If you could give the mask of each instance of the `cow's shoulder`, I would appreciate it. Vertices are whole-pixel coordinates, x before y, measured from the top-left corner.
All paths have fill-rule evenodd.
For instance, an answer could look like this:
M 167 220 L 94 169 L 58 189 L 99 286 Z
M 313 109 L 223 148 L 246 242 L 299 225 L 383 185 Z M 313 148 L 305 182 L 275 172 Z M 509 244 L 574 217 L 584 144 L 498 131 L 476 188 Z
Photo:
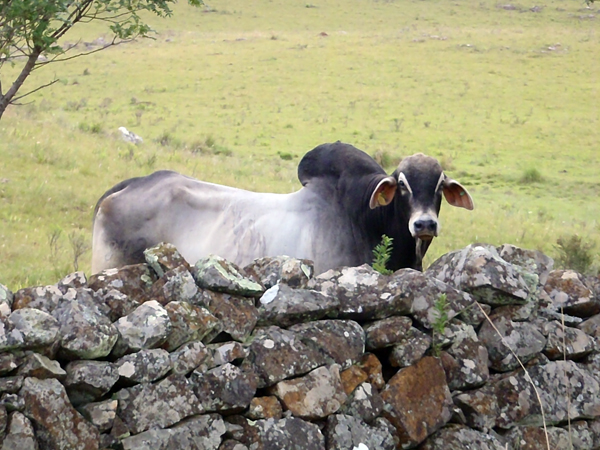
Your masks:
M 302 159 L 298 167 L 298 177 L 303 186 L 305 186 L 315 179 L 326 182 L 327 181 L 335 183 L 342 177 L 361 177 L 376 174 L 385 174 L 381 166 L 366 153 L 349 144 L 338 141 L 334 143 L 328 143 L 320 145 L 307 153 Z

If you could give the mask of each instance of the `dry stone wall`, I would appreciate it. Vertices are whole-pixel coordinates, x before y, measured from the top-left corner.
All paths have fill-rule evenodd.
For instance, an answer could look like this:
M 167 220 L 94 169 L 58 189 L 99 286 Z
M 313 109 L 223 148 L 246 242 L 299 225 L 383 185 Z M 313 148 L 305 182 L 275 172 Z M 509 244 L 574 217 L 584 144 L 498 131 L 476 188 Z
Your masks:
M 367 265 L 314 274 L 311 262 L 287 257 L 263 258 L 242 269 L 212 255 L 191 267 L 170 244 L 162 244 L 145 252 L 147 263 L 102 272 L 88 278 L 81 272 L 70 275 L 54 285 L 26 288 L 13 293 L 0 284 L 0 449 L 127 449 L 272 450 L 513 449 L 600 449 L 600 279 L 565 270 L 553 270 L 553 260 L 540 253 L 506 245 L 498 248 L 478 243 L 443 256 L 424 273 L 406 269 L 382 276 Z

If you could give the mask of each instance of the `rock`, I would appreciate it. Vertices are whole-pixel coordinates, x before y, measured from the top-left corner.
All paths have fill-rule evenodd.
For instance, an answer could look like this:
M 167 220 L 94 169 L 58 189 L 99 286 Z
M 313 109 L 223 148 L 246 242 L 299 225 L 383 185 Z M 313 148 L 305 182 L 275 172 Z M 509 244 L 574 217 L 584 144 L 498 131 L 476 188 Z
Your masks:
M 338 364 L 327 367 L 321 367 L 314 370 L 305 376 L 292 380 L 278 382 L 271 391 L 280 400 L 286 409 L 291 411 L 294 416 L 313 420 L 323 418 L 336 412 L 344 403 L 347 397 L 341 384 Z
M 248 411 L 246 412 L 245 416 L 251 420 L 270 419 L 281 419 L 283 412 L 281 404 L 276 396 L 266 396 L 262 397 L 255 397 L 251 400 Z
M 18 367 L 21 363 L 22 358 L 17 356 L 14 351 L 13 353 L 0 353 L 0 376 L 3 376 L 9 373 Z
M 173 375 L 155 384 L 144 384 L 120 390 L 116 395 L 119 402 L 118 415 L 133 434 L 138 434 L 153 428 L 167 428 L 179 422 L 188 417 L 202 413 L 199 400 L 196 396 L 188 379 L 183 376 Z
M 184 259 L 175 246 L 169 243 L 163 242 L 149 248 L 144 251 L 144 257 L 148 265 L 152 268 L 160 279 L 167 272 L 182 267 L 187 270 L 191 269 L 188 262 Z
M 260 299 L 258 313 L 259 314 L 258 325 L 262 326 L 269 325 L 276 325 L 282 327 L 288 327 L 292 325 L 321 319 L 337 310 L 339 305 L 336 300 L 317 291 L 302 289 L 293 289 L 284 284 L 276 284 L 267 290 Z
M 254 300 L 239 296 L 222 293 L 207 291 L 206 290 L 201 293 L 200 303 L 204 306 L 220 321 L 222 327 L 222 331 L 230 335 L 232 339 L 244 342 L 248 339 L 258 320 L 259 313 L 254 304 Z
M 201 340 L 208 336 L 211 336 L 206 340 L 210 340 L 220 332 L 222 328 L 220 321 L 206 309 L 186 302 L 173 301 L 164 306 L 167 312 L 171 323 L 171 330 L 166 340 L 162 345 L 167 351 L 174 351 L 182 345 L 188 342 Z
M 76 301 L 61 301 L 53 313 L 60 326 L 59 337 L 60 341 L 60 352 L 67 359 L 95 359 L 107 356 L 111 351 L 119 336 L 117 330 L 108 318 L 84 303 Z
M 66 378 L 67 374 L 61 367 L 59 363 L 42 355 L 32 352 L 25 356 L 22 363 L 18 369 L 17 374 L 24 377 L 34 377 L 39 379 L 54 378 L 62 381 Z
M 550 273 L 544 289 L 551 299 L 553 307 L 559 311 L 580 317 L 588 317 L 600 313 L 600 298 L 596 298 L 591 290 L 584 282 L 583 276 L 571 270 L 555 270 Z
M 547 336 L 547 341 L 543 352 L 552 360 L 562 359 L 566 357 L 568 359 L 578 359 L 590 353 L 594 350 L 594 342 L 589 336 L 582 331 L 576 328 L 567 327 L 563 327 L 561 323 L 557 321 L 549 322 L 544 328 L 544 331 Z
M 130 314 L 119 319 L 115 324 L 120 335 L 113 352 L 117 356 L 121 356 L 127 353 L 134 352 L 144 349 L 157 348 L 165 342 L 171 331 L 172 327 L 168 312 L 156 301 L 152 300 L 145 303 L 138 307 Z
M 178 375 L 187 375 L 195 369 L 198 368 L 202 372 L 215 365 L 213 360 L 212 351 L 206 348 L 202 342 L 197 341 L 183 345 L 176 351 L 170 354 L 172 373 Z
M 392 317 L 370 323 L 363 326 L 366 336 L 366 350 L 372 350 L 379 349 L 393 345 L 399 342 L 407 336 L 412 324 L 412 320 L 407 317 L 402 316 L 398 317 Z
M 38 450 L 39 448 L 36 438 L 33 426 L 28 418 L 24 416 L 21 412 L 15 411 L 10 414 L 8 420 L 7 433 L 2 443 L 2 450 Z
M 255 260 L 243 269 L 244 273 L 251 279 L 263 285 L 267 290 L 279 283 L 284 284 L 292 288 L 305 288 L 308 282 L 314 274 L 314 265 L 312 261 L 284 256 L 276 257 L 264 257 Z
M 359 385 L 348 397 L 345 403 L 339 411 L 340 413 L 356 417 L 367 423 L 370 423 L 382 413 L 384 405 L 383 400 L 375 388 L 369 382 L 364 382 Z
M 479 327 L 484 320 L 486 320 L 486 316 L 490 315 L 492 308 L 490 305 L 485 304 L 477 302 L 473 302 L 470 306 L 462 310 L 458 316 L 457 314 L 457 318 L 465 323 L 474 327 Z
M 422 358 L 431 346 L 432 340 L 429 336 L 415 328 L 411 327 L 408 331 L 406 337 L 394 345 L 389 356 L 389 361 L 392 367 L 406 367 L 412 365 Z
M 328 364 L 338 363 L 344 369 L 359 361 L 364 352 L 365 346 L 365 333 L 361 326 L 356 322 L 349 320 L 323 320 L 302 324 L 297 324 L 288 329 L 294 333 L 307 345 L 312 346 L 322 354 Z
M 216 255 L 211 255 L 198 261 L 195 265 L 195 271 L 193 274 L 197 284 L 202 288 L 234 295 L 257 297 L 261 296 L 264 292 L 264 288 L 259 284 L 243 276 L 235 265 Z
M 368 380 L 368 376 L 366 372 L 357 365 L 351 365 L 348 369 L 344 370 L 340 373 L 341 382 L 345 393 L 349 395 L 362 383 Z
M 72 406 L 63 387 L 60 382 L 54 379 L 39 380 L 35 378 L 25 378 L 20 394 L 24 398 L 25 409 L 24 414 L 31 420 L 35 430 L 35 434 L 41 448 L 89 450 L 97 450 L 99 445 L 99 434 L 96 428 L 85 420 Z
M 443 428 L 428 438 L 420 449 L 423 450 L 462 450 L 470 448 L 481 450 L 507 450 L 503 443 L 491 434 L 478 431 L 459 425 L 451 425 L 451 426 Z M 560 447 L 552 447 L 555 448 L 562 448 Z
M 249 354 L 242 364 L 242 369 L 247 372 L 254 372 L 258 378 L 258 388 L 270 386 L 284 379 L 302 375 L 317 367 L 325 364 L 325 359 L 317 349 L 306 345 L 294 332 L 273 327 L 259 328 L 249 348 Z
M 70 400 L 76 406 L 97 400 L 109 391 L 119 379 L 119 375 L 116 367 L 111 363 L 103 361 L 72 361 L 66 367 L 67 377 L 64 383 Z
M 546 427 L 547 434 L 542 427 L 526 426 L 517 426 L 509 430 L 505 435 L 506 441 L 511 448 L 517 450 L 547 450 L 548 446 L 552 449 L 567 449 L 571 448 L 570 442 L 569 433 L 561 428 L 553 427 Z M 548 442 L 546 439 L 546 433 L 548 437 Z
M 17 375 L 19 376 L 5 377 L 0 379 L 0 393 L 5 393 L 16 394 L 21 388 L 25 377 L 21 375 Z
M 372 320 L 385 318 L 394 315 L 409 314 L 411 305 L 406 293 L 401 291 L 394 282 L 390 288 L 386 287 L 391 278 L 375 271 L 371 266 L 365 264 L 358 267 L 347 267 L 340 270 L 330 270 L 310 280 L 307 287 L 320 292 L 338 301 L 340 305 L 336 317 L 341 319 L 364 320 Z
M 590 336 L 595 337 L 600 337 L 600 313 L 591 317 L 578 325 L 577 324 L 577 328 L 581 330 Z
M 251 448 L 255 448 L 267 450 L 325 450 L 325 439 L 318 426 L 298 418 L 291 417 L 278 420 L 273 419 L 257 420 L 251 427 L 254 434 L 244 436 L 247 440 L 243 442 Z
M 570 426 L 566 428 L 569 433 L 570 434 L 574 449 L 591 449 L 595 448 L 595 438 L 593 429 L 589 426 L 587 421 L 583 420 L 579 420 L 581 421 L 576 421 L 570 424 Z
M 533 358 L 545 348 L 546 343 L 546 339 L 542 334 L 533 324 L 526 322 L 515 322 L 503 316 L 492 316 L 491 319 L 494 325 L 500 333 L 500 336 L 488 321 L 484 322 L 479 332 L 478 337 L 482 344 L 487 348 L 490 367 L 498 371 L 504 372 L 512 370 L 519 367 L 519 363 L 510 350 L 511 348 L 523 363 L 525 363 Z
M 221 442 L 221 438 L 225 433 L 226 429 L 223 421 L 220 416 L 213 414 L 196 416 L 183 421 L 172 427 L 167 429 L 152 429 L 137 435 L 126 438 L 122 441 L 124 450 L 217 450 Z
M 48 286 L 40 286 L 21 289 L 14 293 L 14 296 L 12 300 L 12 310 L 15 311 L 25 308 L 31 308 L 51 314 L 58 304 L 60 299 L 63 297 L 63 293 L 57 286 L 52 285 Z
M 14 302 L 14 296 L 12 292 L 8 288 L 2 284 L 0 284 L 0 318 L 5 318 L 9 316 L 12 310 L 13 300 Z
M 497 248 L 497 252 L 502 259 L 514 265 L 520 266 L 526 271 L 537 275 L 538 279 L 538 284 L 541 288 L 546 282 L 549 274 L 553 267 L 554 263 L 553 259 L 536 250 L 523 249 L 510 244 L 505 244 Z
M 229 363 L 239 362 L 248 356 L 249 352 L 246 347 L 238 342 L 232 341 L 220 344 L 211 344 L 209 347 L 213 354 L 214 362 L 215 366 L 223 365 Z
M 384 404 L 383 416 L 390 421 L 397 431 L 401 448 L 412 448 L 422 442 L 430 435 L 438 430 L 450 420 L 451 416 L 452 399 L 446 382 L 444 370 L 441 363 L 437 358 L 425 357 L 414 365 L 401 370 L 391 378 L 381 393 Z
M 53 345 L 58 338 L 59 326 L 56 320 L 49 314 L 43 311 L 32 308 L 25 308 L 14 311 L 5 321 L 0 321 L 0 351 L 19 349 L 38 349 L 47 348 Z
M 77 271 L 66 276 L 61 279 L 56 285 L 63 294 L 67 292 L 71 288 L 76 290 L 82 288 L 87 288 L 87 277 L 83 271 Z
M 382 365 L 378 358 L 374 355 L 370 353 L 364 354 L 359 363 L 358 366 L 367 373 L 368 380 L 376 389 L 380 390 L 384 387 L 385 383 L 383 376 L 382 369 Z
M 177 301 L 193 303 L 200 292 L 192 275 L 185 266 L 180 266 L 164 273 L 153 285 L 150 292 L 150 298 L 154 299 L 163 305 L 173 301 Z
M 99 432 L 104 432 L 110 430 L 112 427 L 116 416 L 118 401 L 110 399 L 101 402 L 93 403 L 89 403 L 81 407 L 80 410 L 81 414 L 91 423 L 98 428 Z
M 24 412 L 25 408 L 25 402 L 22 396 L 18 395 L 20 394 L 3 393 L 0 399 L 0 405 L 3 405 L 5 409 L 9 412 L 15 411 Z
M 122 317 L 132 313 L 141 303 L 133 298 L 115 289 L 112 289 L 97 295 L 101 295 L 102 300 L 109 309 L 108 316 L 111 322 L 115 322 Z
M 140 304 L 151 298 L 149 296 L 153 284 L 156 279 L 156 275 L 147 264 L 136 264 L 114 269 L 108 269 L 91 276 L 88 281 L 88 285 L 92 290 L 97 291 L 107 292 L 114 289 L 121 292 Z
M 239 412 L 248 407 L 256 392 L 257 386 L 257 382 L 253 374 L 246 373 L 237 367 L 228 363 L 203 373 L 194 370 L 190 378 L 195 395 L 200 401 L 200 407 L 206 412 L 234 413 Z
M 426 274 L 434 277 L 455 287 L 471 294 L 478 302 L 496 306 L 511 304 L 521 304 L 527 302 L 531 294 L 537 287 L 539 279 L 535 274 L 531 273 L 520 267 L 509 263 L 502 259 L 493 247 L 479 244 L 472 244 L 461 250 L 451 252 L 441 257 L 427 269 Z
M 392 433 L 393 427 L 387 423 L 378 423 L 373 426 L 369 426 L 356 417 L 340 414 L 329 415 L 327 421 L 326 432 L 327 450 L 343 450 L 357 448 L 364 448 L 376 450 L 393 450 L 397 449 L 394 435 Z M 383 421 L 386 419 L 379 419 Z
M 479 387 L 486 383 L 489 378 L 488 359 L 488 353 L 487 349 L 478 339 L 473 330 L 473 336 L 466 336 L 456 340 L 441 359 L 446 373 L 449 388 L 451 391 L 471 389 Z
M 171 361 L 169 353 L 162 349 L 143 349 L 136 353 L 127 355 L 117 360 L 114 364 L 114 366 L 120 378 L 131 383 L 149 383 L 157 380 L 165 376 L 171 370 Z

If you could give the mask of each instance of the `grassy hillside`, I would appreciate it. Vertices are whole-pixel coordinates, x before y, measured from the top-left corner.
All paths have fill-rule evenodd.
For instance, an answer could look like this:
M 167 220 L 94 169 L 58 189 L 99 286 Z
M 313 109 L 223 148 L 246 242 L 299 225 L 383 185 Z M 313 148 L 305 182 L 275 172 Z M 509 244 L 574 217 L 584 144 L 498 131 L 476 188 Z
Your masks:
M 533 4 L 484 1 L 374 1 L 321 0 L 309 2 L 223 0 L 208 3 L 204 9 L 178 4 L 171 19 L 150 19 L 157 32 L 154 40 L 139 41 L 36 71 L 29 81 L 31 87 L 58 77 L 61 82 L 32 96 L 33 104 L 10 109 L 0 122 L 0 282 L 14 289 L 27 285 L 54 283 L 60 276 L 73 270 L 75 248 L 79 254 L 90 244 L 93 207 L 103 192 L 122 179 L 166 167 L 210 181 L 260 191 L 289 192 L 300 188 L 294 171 L 302 154 L 321 143 L 344 140 L 372 154 L 385 154 L 390 172 L 400 157 L 420 151 L 440 158 L 448 174 L 467 186 L 477 205 L 473 213 L 442 206 L 442 235 L 431 245 L 428 262 L 447 251 L 478 241 L 500 244 L 507 242 L 556 255 L 555 242 L 560 235 L 581 234 L 586 242 L 600 244 L 600 180 L 599 135 L 600 37 L 596 10 L 577 0 L 551 1 L 536 9 Z M 107 32 L 94 24 L 80 27 L 66 41 L 78 43 L 77 52 Z M 117 128 L 124 125 L 144 138 L 145 143 L 137 147 L 121 141 Z M 90 251 L 79 257 L 78 267 L 89 273 Z M 5 86 L 13 69 L 4 67 L 0 75 Z

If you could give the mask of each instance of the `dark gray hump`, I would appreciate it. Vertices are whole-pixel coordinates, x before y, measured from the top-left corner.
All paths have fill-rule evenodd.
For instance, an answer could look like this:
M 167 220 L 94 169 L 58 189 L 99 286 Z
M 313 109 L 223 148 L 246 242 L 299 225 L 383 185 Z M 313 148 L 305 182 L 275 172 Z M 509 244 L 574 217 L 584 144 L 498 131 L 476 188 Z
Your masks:
M 371 157 L 366 153 L 349 144 L 338 141 L 334 143 L 328 143 L 320 145 L 307 153 L 300 162 L 298 168 L 298 177 L 303 186 L 310 182 L 314 178 L 324 179 L 329 178 L 339 179 L 342 175 L 357 176 L 361 176 L 380 173 L 385 175 L 383 168 Z

